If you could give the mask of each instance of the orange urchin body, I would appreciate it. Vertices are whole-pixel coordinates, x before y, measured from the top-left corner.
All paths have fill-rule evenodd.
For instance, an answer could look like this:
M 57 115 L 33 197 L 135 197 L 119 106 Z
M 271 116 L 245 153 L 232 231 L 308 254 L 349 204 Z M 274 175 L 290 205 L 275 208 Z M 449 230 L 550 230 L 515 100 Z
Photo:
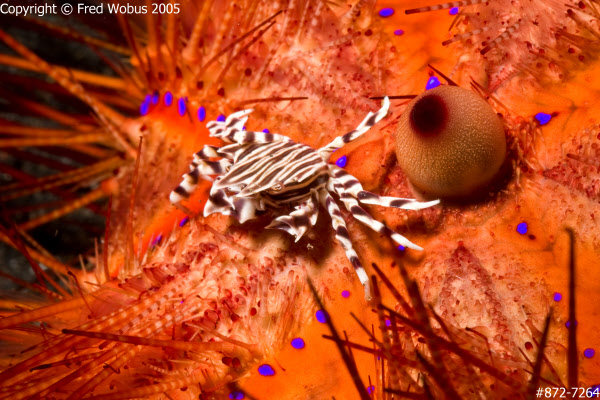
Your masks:
M 333 245 L 333 233 L 327 224 L 318 224 L 314 234 L 295 244 L 283 234 L 263 231 L 266 221 L 237 225 L 223 217 L 185 219 L 185 215 L 168 204 L 168 194 L 189 162 L 187 155 L 209 142 L 205 122 L 253 103 L 255 130 L 270 129 L 317 148 L 354 126 L 374 103 L 367 97 L 388 94 L 420 94 L 427 77 L 427 62 L 446 72 L 465 65 L 479 77 L 497 77 L 479 69 L 470 52 L 458 55 L 437 46 L 435 21 L 395 17 L 383 21 L 364 1 L 352 6 L 308 2 L 289 4 L 283 13 L 274 5 L 205 2 L 187 5 L 178 23 L 175 18 L 120 21 L 130 46 L 131 65 L 120 86 L 44 64 L 3 34 L 2 38 L 22 57 L 3 59 L 3 63 L 48 74 L 101 117 L 97 127 L 105 136 L 84 138 L 64 116 L 51 116 L 73 131 L 51 142 L 106 157 L 107 148 L 119 157 L 111 164 L 98 167 L 103 173 L 119 168 L 115 177 L 96 189 L 82 170 L 75 175 L 91 188 L 86 198 L 61 203 L 55 216 L 114 193 L 109 227 L 93 273 L 79 273 L 27 242 L 20 249 L 62 275 L 72 269 L 78 280 L 58 301 L 13 301 L 5 304 L 2 339 L 25 347 L 49 340 L 25 353 L 3 358 L 2 391 L 11 397 L 46 396 L 79 398 L 92 393 L 99 398 L 221 398 L 241 391 L 257 398 L 353 398 L 357 394 L 333 344 L 320 338 L 330 331 L 313 319 L 314 305 L 303 280 L 312 276 L 335 325 L 346 332 L 360 379 L 382 396 L 383 388 L 419 390 L 421 383 L 413 375 L 417 370 L 427 375 L 435 394 L 469 396 L 473 383 L 487 397 L 501 397 L 503 393 L 522 393 L 537 353 L 553 291 L 568 296 L 566 273 L 569 245 L 564 232 L 565 224 L 576 231 L 578 277 L 578 294 L 580 383 L 597 384 L 598 358 L 582 356 L 581 348 L 597 348 L 600 341 L 592 323 L 598 315 L 595 299 L 596 229 L 596 133 L 581 85 L 597 89 L 593 65 L 552 87 L 527 86 L 528 79 L 505 79 L 490 103 L 503 114 L 513 175 L 491 198 L 476 204 L 449 204 L 443 209 L 408 213 L 373 209 L 373 214 L 425 246 L 425 254 L 400 253 L 377 235 L 351 223 L 349 229 L 361 256 L 380 265 L 393 284 L 412 303 L 406 307 L 394 292 L 384 291 L 374 304 L 387 304 L 403 315 L 375 313 L 364 302 L 341 249 Z M 391 196 L 413 197 L 412 190 L 394 155 L 395 119 L 334 158 L 348 155 L 347 171 L 358 177 L 366 188 Z M 546 352 L 549 362 L 541 369 L 544 380 L 567 382 L 567 304 L 556 301 Z M 487 363 L 487 345 L 492 349 L 491 368 L 479 365 L 480 380 L 465 381 L 451 368 L 470 358 L 443 341 L 435 342 L 426 322 L 423 301 L 446 322 L 447 334 Z M 430 349 L 437 349 L 447 364 L 441 379 L 427 366 L 440 360 L 419 361 L 415 351 L 427 357 Z M 379 325 L 377 350 L 348 314 L 351 309 L 366 326 Z M 558 113 L 547 126 L 541 127 L 530 117 L 541 110 Z M 420 294 L 395 275 L 405 267 L 418 283 Z M 307 347 L 298 350 L 288 344 L 294 336 L 302 337 Z M 115 92 L 112 97 L 93 89 L 98 81 Z M 130 104 L 127 112 L 116 112 L 120 96 Z M 465 74 L 451 75 L 463 87 L 469 86 Z M 528 222 L 528 236 L 515 231 L 521 222 Z M 258 366 L 268 364 L 275 374 L 261 375 Z M 202 190 L 190 203 L 202 209 Z M 397 25 L 406 31 L 403 36 L 391 36 Z M 9 231 L 2 234 L 3 241 L 16 243 Z M 63 189 L 68 176 L 60 175 L 57 187 Z M 11 145 L 36 146 L 21 139 Z M 399 102 L 392 116 L 398 118 L 402 110 Z M 22 226 L 25 230 L 51 217 Z M 168 92 L 172 97 L 171 106 L 164 103 Z M 131 112 L 145 105 L 141 116 Z M 201 106 L 206 114 L 205 121 L 198 115 Z M 34 310 L 17 313 L 20 306 Z M 45 321 L 40 330 L 34 322 Z

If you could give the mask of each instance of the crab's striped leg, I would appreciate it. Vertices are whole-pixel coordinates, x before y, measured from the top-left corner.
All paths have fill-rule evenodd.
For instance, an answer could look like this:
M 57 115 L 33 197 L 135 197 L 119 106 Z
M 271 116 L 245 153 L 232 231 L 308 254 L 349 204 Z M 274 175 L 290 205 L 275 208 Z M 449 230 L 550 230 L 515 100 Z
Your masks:
M 340 210 L 335 201 L 326 189 L 319 190 L 320 202 L 326 208 L 332 219 L 332 225 L 336 233 L 336 238 L 340 243 L 344 249 L 347 257 L 352 264 L 360 281 L 364 288 L 366 301 L 371 299 L 370 282 L 368 276 L 357 255 L 353 248 L 346 225 Z
M 298 208 L 288 215 L 284 215 L 277 218 L 266 228 L 270 229 L 279 229 L 285 231 L 294 236 L 296 242 L 316 223 L 318 216 L 318 203 L 315 202 L 315 192 L 313 191 L 311 196 L 308 200 L 297 207 Z
M 369 129 L 386 116 L 389 109 L 390 103 L 389 98 L 386 96 L 383 100 L 383 106 L 375 113 L 371 112 L 366 116 L 364 120 L 360 123 L 356 129 L 342 136 L 336 138 L 329 144 L 318 150 L 319 155 L 327 162 L 332 152 L 346 144 L 356 139 L 366 133 Z
M 338 182 L 333 181 L 331 185 L 334 191 L 340 196 L 340 199 L 344 204 L 347 210 L 351 212 L 354 218 L 355 218 L 375 231 L 388 236 L 398 244 L 409 248 L 421 251 L 423 250 L 420 246 L 416 245 L 401 235 L 395 232 L 385 225 L 371 217 L 366 210 L 365 210 L 359 205 L 357 200 L 350 193 L 346 192 L 342 184 Z
M 211 121 L 206 125 L 212 137 L 219 137 L 227 142 L 243 144 L 252 143 L 266 143 L 276 141 L 291 141 L 291 139 L 283 135 L 273 133 L 248 131 L 244 130 L 244 125 L 253 109 L 248 109 L 234 113 L 227 117 L 226 121 Z
M 400 198 L 385 196 L 380 196 L 374 193 L 367 191 L 365 191 L 359 181 L 353 176 L 337 166 L 329 165 L 330 170 L 333 176 L 335 181 L 343 185 L 343 190 L 356 198 L 362 203 L 409 210 L 417 210 L 427 208 L 439 204 L 440 200 L 435 200 L 427 202 L 420 202 L 415 199 Z
M 170 201 L 173 205 L 189 215 L 194 214 L 188 208 L 180 204 L 181 201 L 188 198 L 196 188 L 200 177 L 206 180 L 213 181 L 209 174 L 219 174 L 227 168 L 232 163 L 226 159 L 215 161 L 210 161 L 210 158 L 219 157 L 218 151 L 218 147 L 209 145 L 205 145 L 202 149 L 193 155 L 194 158 L 190 165 L 190 173 L 183 175 L 183 179 L 179 185 L 171 192 L 169 197 Z
M 197 187 L 199 179 L 202 178 L 208 180 L 212 180 L 207 175 L 219 175 L 224 173 L 227 167 L 231 166 L 231 161 L 226 159 L 222 159 L 217 161 L 210 161 L 198 160 L 198 163 L 194 169 L 188 173 L 183 175 L 183 179 L 179 185 L 171 193 L 169 198 L 172 204 L 176 204 L 189 197 Z
M 290 142 L 293 140 L 286 136 L 280 134 L 274 133 L 270 133 L 249 131 L 243 130 L 245 131 L 231 131 L 226 135 L 221 137 L 229 141 L 241 144 L 258 143 L 268 143 L 277 141 Z
M 216 190 L 218 191 L 211 190 L 211 192 L 208 199 L 203 212 L 205 217 L 213 213 L 223 213 L 228 212 L 234 207 L 224 190 Z
M 248 220 L 255 218 L 255 213 L 257 209 L 261 210 L 263 209 L 260 204 L 260 201 L 254 198 L 232 198 L 228 196 L 224 190 L 211 190 L 210 194 L 204 209 L 204 215 L 205 217 L 213 213 L 219 213 L 234 217 L 241 223 L 243 223 Z
M 202 150 L 199 151 L 194 154 L 193 157 L 194 158 L 190 165 L 190 170 L 194 170 L 201 161 L 208 161 L 212 158 L 220 157 L 223 156 L 218 153 L 219 147 L 210 145 L 205 145 Z
M 254 109 L 247 109 L 245 110 L 239 111 L 229 115 L 225 121 L 212 121 L 208 122 L 206 126 L 210 132 L 210 136 L 214 137 L 218 137 L 227 140 L 226 137 L 232 132 L 238 131 L 242 131 L 245 124 L 248 118 L 248 114 L 250 114 Z

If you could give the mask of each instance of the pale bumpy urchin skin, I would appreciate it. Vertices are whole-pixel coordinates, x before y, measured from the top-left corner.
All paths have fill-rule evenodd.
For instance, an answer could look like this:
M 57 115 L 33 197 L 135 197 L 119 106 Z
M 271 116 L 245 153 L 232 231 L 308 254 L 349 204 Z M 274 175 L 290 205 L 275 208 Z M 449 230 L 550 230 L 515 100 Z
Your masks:
M 410 103 L 401 116 L 396 133 L 396 154 L 400 166 L 414 187 L 426 197 L 463 198 L 486 186 L 498 173 L 504 161 L 506 153 L 506 140 L 502 123 L 490 105 L 474 92 L 455 86 L 441 86 L 422 93 Z M 426 102 L 436 98 L 433 109 L 422 110 Z M 430 131 L 424 132 L 421 128 L 424 123 Z
M 565 1 L 552 0 L 540 2 L 516 1 L 475 1 L 462 2 L 460 12 L 451 24 L 447 39 L 441 43 L 461 55 L 456 66 L 459 74 L 467 80 L 473 76 L 478 76 L 478 80 L 487 82 L 488 89 L 493 92 L 517 75 L 522 83 L 524 79 L 537 86 L 560 82 L 566 78 L 573 77 L 574 72 L 585 68 L 598 57 L 598 35 L 597 12 L 594 6 L 589 6 L 583 1 Z M 407 14 L 440 10 L 439 6 L 427 6 L 407 10 Z M 446 9 L 454 3 L 444 3 Z

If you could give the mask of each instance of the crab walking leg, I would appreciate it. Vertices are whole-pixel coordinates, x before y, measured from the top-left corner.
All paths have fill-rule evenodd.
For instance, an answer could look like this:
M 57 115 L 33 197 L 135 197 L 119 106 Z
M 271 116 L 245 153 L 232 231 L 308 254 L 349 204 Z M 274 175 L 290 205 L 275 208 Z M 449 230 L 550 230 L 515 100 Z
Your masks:
M 210 145 L 205 145 L 202 150 L 199 151 L 193 155 L 194 160 L 190 163 L 190 170 L 194 170 L 201 161 L 208 161 L 212 158 L 220 157 L 222 156 L 218 153 L 219 147 Z
M 334 181 L 333 184 L 333 188 L 340 197 L 340 199 L 344 204 L 347 210 L 351 212 L 354 218 L 358 219 L 361 222 L 375 231 L 388 236 L 398 244 L 416 250 L 422 251 L 423 249 L 419 246 L 411 242 L 403 236 L 395 232 L 385 225 L 374 219 L 359 205 L 357 200 L 350 193 L 346 193 L 342 184 Z
M 211 121 L 206 125 L 210 132 L 210 136 L 220 138 L 230 143 L 246 144 L 251 143 L 266 143 L 276 141 L 293 141 L 289 138 L 280 134 L 263 132 L 245 131 L 244 129 L 244 125 L 253 109 L 248 109 L 231 114 L 226 121 Z
M 232 163 L 230 160 L 224 159 L 217 161 L 209 161 L 199 160 L 197 166 L 190 172 L 183 175 L 183 179 L 179 185 L 171 193 L 169 198 L 171 203 L 175 204 L 180 202 L 184 199 L 189 197 L 197 187 L 199 179 L 202 178 L 206 180 L 212 180 L 208 175 L 222 175 Z
M 285 136 L 275 133 L 270 133 L 250 131 L 227 131 L 227 134 L 223 133 L 219 137 L 227 141 L 234 143 L 242 144 L 261 143 L 268 143 L 277 141 L 290 142 L 293 140 Z
M 401 198 L 382 196 L 376 194 L 368 191 L 365 191 L 359 181 L 353 176 L 337 166 L 329 165 L 330 170 L 336 182 L 343 184 L 343 191 L 352 195 L 362 203 L 409 210 L 418 210 L 430 207 L 439 204 L 440 200 L 435 200 L 427 202 L 420 202 L 415 199 Z
M 336 238 L 340 243 L 344 249 L 347 257 L 352 264 L 360 281 L 364 288 L 366 301 L 371 300 L 371 294 L 369 278 L 356 253 L 353 248 L 346 225 L 340 210 L 335 201 L 328 191 L 323 189 L 319 192 L 320 198 L 320 203 L 326 208 L 332 219 L 332 225 L 336 233 Z
M 209 122 L 206 126 L 210 132 L 210 136 L 223 138 L 233 131 L 242 131 L 250 113 L 253 112 L 253 109 L 247 109 L 245 110 L 239 111 L 229 115 L 225 121 L 213 121 Z
M 303 235 L 313 226 L 315 225 L 318 217 L 318 204 L 315 200 L 316 196 L 315 191 L 313 191 L 311 197 L 306 201 L 300 205 L 292 212 L 288 215 L 284 215 L 277 218 L 267 226 L 267 229 L 277 229 L 285 231 L 291 235 L 295 236 L 295 242 L 298 242 Z
M 381 109 L 374 113 L 371 111 L 356 129 L 342 136 L 340 136 L 335 139 L 329 144 L 318 150 L 319 155 L 327 162 L 332 152 L 363 135 L 365 133 L 374 125 L 386 116 L 389 109 L 390 103 L 389 98 L 385 96 Z
M 225 190 L 211 190 L 211 192 L 204 208 L 204 216 L 206 217 L 215 212 L 234 217 L 241 223 L 243 223 L 248 220 L 255 218 L 256 209 L 263 210 L 258 199 L 245 197 L 237 198 L 228 197 Z
M 203 213 L 204 217 L 206 217 L 213 213 L 220 213 L 224 214 L 228 213 L 233 209 L 233 205 L 226 193 L 225 190 L 211 190 L 211 192 L 205 206 Z

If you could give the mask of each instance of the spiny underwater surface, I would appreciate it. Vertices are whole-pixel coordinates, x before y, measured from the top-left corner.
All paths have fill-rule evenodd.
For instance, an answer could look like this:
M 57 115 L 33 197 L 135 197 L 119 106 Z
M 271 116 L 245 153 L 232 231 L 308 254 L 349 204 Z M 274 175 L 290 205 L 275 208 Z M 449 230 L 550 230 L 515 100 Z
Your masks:
M 2 295 L 0 396 L 4 398 L 182 398 L 510 398 L 527 398 L 539 387 L 591 387 L 600 383 L 598 359 L 599 329 L 598 231 L 599 133 L 594 109 L 599 97 L 595 2 L 504 5 L 472 2 L 409 16 L 403 12 L 431 4 L 370 2 L 185 2 L 179 15 L 114 16 L 101 23 L 88 16 L 72 28 L 47 20 L 4 17 L 0 39 L 5 43 L 0 59 L 3 68 L 1 146 L 3 241 L 25 254 L 36 277 L 28 281 L 4 274 L 23 288 Z M 426 199 L 427 184 L 411 182 L 400 166 L 406 151 L 399 140 L 401 119 L 411 98 L 441 84 L 471 90 L 491 105 L 506 136 L 505 160 L 491 184 L 448 200 L 429 210 L 409 211 L 369 207 L 372 215 L 426 250 L 419 252 L 395 247 L 389 239 L 346 217 L 353 245 L 374 282 L 373 301 L 369 303 L 325 216 L 320 217 L 315 228 L 297 243 L 287 233 L 267 230 L 269 213 L 241 225 L 222 215 L 201 216 L 210 182 L 202 183 L 184 205 L 199 215 L 188 216 L 167 201 L 194 154 L 206 144 L 221 145 L 207 134 L 206 123 L 245 108 L 255 108 L 247 129 L 281 133 L 316 149 L 354 128 L 368 112 L 379 109 L 381 96 L 409 96 L 393 100 L 390 115 L 359 140 L 333 154 L 332 161 L 359 179 L 366 189 L 387 196 Z M 36 229 L 52 224 L 59 230 L 74 210 L 85 215 L 102 215 L 109 221 L 104 231 L 76 221 L 100 240 L 80 259 L 53 255 L 38 243 L 52 235 Z M 90 48 L 104 68 L 70 65 L 72 58 L 30 51 L 25 31 Z M 441 165 L 439 176 L 458 175 L 446 162 L 449 145 L 468 155 L 481 134 L 476 129 L 473 137 L 442 146 L 425 165 Z M 472 109 L 455 109 L 441 96 L 441 129 Z M 437 145 L 430 135 L 420 139 L 424 154 Z

